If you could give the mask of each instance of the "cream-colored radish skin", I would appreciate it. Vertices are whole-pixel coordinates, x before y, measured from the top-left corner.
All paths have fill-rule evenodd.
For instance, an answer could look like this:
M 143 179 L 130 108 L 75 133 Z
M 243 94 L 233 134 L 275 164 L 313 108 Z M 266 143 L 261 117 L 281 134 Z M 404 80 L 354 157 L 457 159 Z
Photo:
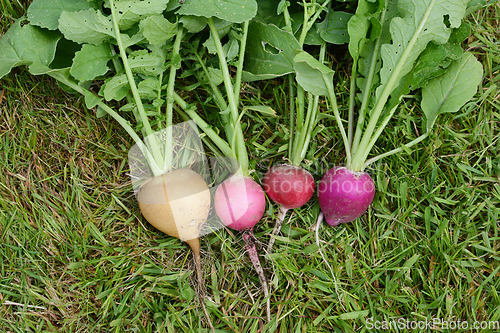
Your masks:
M 137 198 L 141 212 L 146 220 L 156 228 L 165 233 L 186 242 L 199 238 L 201 225 L 207 220 L 210 208 L 211 199 L 209 189 L 204 179 L 197 173 L 189 169 L 177 169 L 169 173 L 153 178 L 142 185 L 138 192 Z
M 206 222 L 210 210 L 211 198 L 209 189 L 204 179 L 197 173 L 189 169 L 177 169 L 170 172 L 151 179 L 141 185 L 137 195 L 140 210 L 146 220 L 157 229 L 169 235 L 186 242 L 192 249 L 194 256 L 197 276 L 200 292 L 200 302 L 212 332 L 216 332 L 202 298 L 204 291 L 203 277 L 201 268 L 200 247 L 199 235 L 202 225 Z

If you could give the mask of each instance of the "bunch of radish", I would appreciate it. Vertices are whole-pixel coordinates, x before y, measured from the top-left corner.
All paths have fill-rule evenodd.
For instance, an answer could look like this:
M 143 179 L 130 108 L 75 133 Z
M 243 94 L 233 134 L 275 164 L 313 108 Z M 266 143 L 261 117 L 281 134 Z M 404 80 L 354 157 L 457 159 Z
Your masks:
M 82 95 L 88 108 L 97 110 L 97 116 L 108 115 L 115 119 L 131 137 L 141 152 L 150 173 L 137 190 L 137 199 L 142 216 L 155 228 L 188 244 L 193 252 L 200 292 L 200 302 L 211 330 L 215 332 L 203 299 L 204 291 L 199 239 L 212 207 L 211 192 L 205 179 L 186 164 L 180 167 L 174 162 L 182 157 L 174 151 L 173 119 L 175 110 L 182 116 L 192 119 L 208 138 L 206 143 L 221 156 L 230 160 L 231 175 L 220 183 L 214 195 L 213 206 L 223 226 L 241 231 L 247 251 L 261 283 L 266 303 L 267 320 L 272 320 L 268 287 L 255 245 L 254 227 L 263 217 L 266 207 L 266 194 L 280 208 L 267 249 L 269 255 L 288 211 L 303 206 L 312 198 L 316 188 L 313 176 L 303 168 L 310 144 L 319 130 L 317 126 L 321 119 L 333 120 L 340 133 L 345 150 L 345 166 L 335 166 L 324 174 L 316 189 L 321 211 L 316 222 L 316 241 L 319 245 L 319 228 L 323 219 L 333 227 L 356 220 L 366 212 L 375 198 L 375 182 L 365 170 L 376 161 L 412 147 L 427 138 L 439 115 L 446 112 L 456 112 L 476 93 L 483 74 L 482 66 L 470 52 L 457 52 L 457 46 L 471 33 L 461 21 L 471 9 L 465 0 L 410 1 L 359 0 L 355 14 L 332 11 L 331 0 L 303 2 L 303 20 L 293 27 L 288 0 L 276 3 L 276 12 L 284 17 L 285 27 L 255 21 L 250 23 L 257 13 L 257 1 L 224 2 L 224 6 L 199 0 L 171 2 L 162 0 L 152 3 L 141 1 L 62 1 L 55 10 L 51 0 L 37 0 L 28 10 L 27 19 L 17 20 L 1 39 L 0 78 L 16 66 L 27 65 L 33 75 L 47 74 L 65 87 Z M 275 111 L 264 105 L 241 106 L 240 93 L 244 71 L 250 80 L 288 75 L 290 130 L 286 163 L 273 165 L 263 177 L 263 188 L 252 178 L 242 122 L 246 111 L 255 111 L 271 117 Z M 423 114 L 423 127 L 417 138 L 400 147 L 370 157 L 373 147 L 404 101 L 417 102 Z M 195 108 L 174 91 L 182 64 L 188 65 L 210 92 L 219 109 L 220 131 L 204 120 Z M 335 72 L 325 62 L 328 43 L 341 44 L 347 42 L 352 61 L 347 120 L 342 118 L 334 87 Z M 209 38 L 203 43 L 188 40 L 208 26 Z M 321 47 L 313 56 L 304 50 L 307 43 Z M 130 111 L 135 122 L 134 126 L 117 111 Z M 246 50 L 251 25 L 252 29 L 252 53 Z M 320 112 L 320 97 L 326 100 L 328 112 Z M 60 59 L 63 52 L 73 52 L 71 61 Z M 439 48 L 455 50 L 453 54 L 440 55 Z M 200 44 L 208 52 L 205 58 L 199 55 Z M 216 53 L 218 62 L 206 58 Z M 120 109 L 111 108 L 116 102 L 122 103 Z M 235 67 L 235 77 L 231 76 L 230 65 Z M 335 276 L 319 247 L 323 259 Z M 252 60 L 244 63 L 249 52 Z M 176 17 L 174 24 L 166 17 Z M 222 46 L 223 37 L 230 42 Z M 70 45 L 72 49 L 56 51 Z
M 365 170 L 374 162 L 412 147 L 427 138 L 440 113 L 456 112 L 475 95 L 483 74 L 482 66 L 470 52 L 443 56 L 440 50 L 458 46 L 471 32 L 462 21 L 467 12 L 475 9 L 468 7 L 467 1 L 453 0 L 438 0 L 429 2 L 396 1 L 381 1 L 376 4 L 368 0 L 359 0 L 355 15 L 330 10 L 332 5 L 328 0 L 322 4 L 304 4 L 304 18 L 302 22 L 302 32 L 296 41 L 290 21 L 289 3 L 278 5 L 278 13 L 282 13 L 286 25 L 280 29 L 271 24 L 254 24 L 255 30 L 263 34 L 263 40 L 253 43 L 255 50 L 250 67 L 254 76 L 278 76 L 290 73 L 292 67 L 298 86 L 298 106 L 303 106 L 300 96 L 302 90 L 315 97 L 324 96 L 332 115 L 324 116 L 334 120 L 340 133 L 345 150 L 345 162 L 343 166 L 335 166 L 325 173 L 318 185 L 318 199 L 321 212 L 316 223 L 316 240 L 319 246 L 318 229 L 324 217 L 331 227 L 354 221 L 365 213 L 375 197 L 375 182 Z M 423 114 L 423 131 L 417 138 L 402 146 L 369 158 L 371 151 L 404 100 L 413 100 L 420 104 Z M 334 85 L 335 71 L 325 64 L 322 53 L 327 43 L 341 44 L 349 42 L 349 52 L 353 58 L 349 91 L 348 114 L 346 122 L 342 117 L 337 101 Z M 282 219 L 287 208 L 293 206 L 286 202 L 281 181 L 290 182 L 286 177 L 273 175 L 282 168 L 273 167 L 264 178 L 265 188 L 270 198 L 281 206 L 280 214 L 278 219 Z M 313 45 L 321 45 L 319 59 L 302 49 L 306 36 Z M 317 25 L 317 30 L 308 37 L 308 30 L 312 28 L 322 12 L 326 12 L 325 20 Z M 264 48 L 269 45 L 282 51 L 272 56 Z M 274 71 L 267 64 L 279 62 L 287 64 Z M 298 167 L 295 153 L 289 152 L 293 167 Z M 413 91 L 421 91 L 421 100 L 418 94 L 409 94 Z M 319 247 L 322 258 L 329 265 Z M 292 116 L 291 136 L 294 131 Z M 314 105 L 314 99 L 309 98 L 310 104 Z M 329 31 L 332 22 L 335 27 Z M 291 149 L 293 141 L 289 143 Z

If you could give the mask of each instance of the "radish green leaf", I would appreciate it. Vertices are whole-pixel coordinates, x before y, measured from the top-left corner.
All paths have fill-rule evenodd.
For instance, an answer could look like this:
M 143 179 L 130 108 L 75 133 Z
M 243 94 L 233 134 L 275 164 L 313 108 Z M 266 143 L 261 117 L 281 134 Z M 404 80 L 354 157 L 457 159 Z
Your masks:
M 325 41 L 332 44 L 338 44 L 338 45 L 346 43 L 349 41 L 349 35 L 347 29 L 347 24 L 349 20 L 353 15 L 349 13 L 330 10 L 327 20 L 317 24 L 320 36 Z
M 126 74 L 123 74 L 114 76 L 109 80 L 105 82 L 103 89 L 103 95 L 106 101 L 116 100 L 119 101 L 125 98 L 130 89 L 130 86 Z
M 58 21 L 63 11 L 72 12 L 93 8 L 92 2 L 85 0 L 34 0 L 29 7 L 27 11 L 27 17 L 31 24 L 52 30 L 56 30 L 58 27 Z
M 145 17 L 154 16 L 158 14 L 163 12 L 166 8 L 169 0 L 151 0 L 145 1 L 127 0 L 115 1 L 115 6 L 118 16 L 117 14 L 118 25 L 121 30 L 126 30 L 132 28 L 134 24 L 138 22 Z
M 299 85 L 305 90 L 317 96 L 328 96 L 329 92 L 323 78 L 329 82 L 333 82 L 334 71 L 317 60 L 305 51 L 301 51 L 294 57 L 294 66 L 296 73 L 296 78 Z
M 55 56 L 57 44 L 61 36 L 60 34 L 27 24 L 23 26 L 20 25 L 24 19 L 18 19 L 11 27 L 0 40 L 0 78 L 10 72 L 12 68 L 23 65 L 30 65 L 33 63 L 39 63 L 47 67 L 51 63 Z
M 84 94 L 84 98 L 85 104 L 88 109 L 91 109 L 95 107 L 98 103 L 102 101 L 102 98 L 99 97 L 89 91 L 85 91 Z
M 165 56 L 159 48 L 154 48 L 152 53 L 147 50 L 143 49 L 132 52 L 129 56 L 129 66 L 133 72 L 145 75 L 154 76 L 160 75 L 164 70 Z
M 59 22 L 59 30 L 64 34 L 65 38 L 81 44 L 86 43 L 98 45 L 105 41 L 115 37 L 112 21 L 110 17 L 106 17 L 99 11 L 91 9 L 74 12 L 63 12 L 60 17 Z
M 179 22 L 182 23 L 183 27 L 190 33 L 197 33 L 201 31 L 205 28 L 207 24 L 206 19 L 202 17 L 192 16 L 186 16 L 188 15 L 180 17 Z
M 427 132 L 431 129 L 435 122 L 436 118 L 440 113 L 449 112 L 456 112 L 468 101 L 472 98 L 477 91 L 477 88 L 482 79 L 483 73 L 483 69 L 481 64 L 470 52 L 465 52 L 462 57 L 451 64 L 445 74 L 429 82 L 422 90 L 422 99 L 421 106 L 426 116 L 427 122 Z
M 148 41 L 150 43 L 154 45 L 160 45 L 171 39 L 176 35 L 177 23 L 172 23 L 163 16 L 161 15 L 153 15 L 143 19 L 140 23 L 140 28 L 144 36 Z
M 428 81 L 442 74 L 451 63 L 452 61 L 460 58 L 463 54 L 463 50 L 460 44 L 470 35 L 470 27 L 467 23 L 463 23 L 459 28 L 454 29 L 447 43 L 438 45 L 432 42 L 428 44 L 427 48 L 422 53 L 419 57 L 408 81 L 409 90 L 414 90 L 422 87 L 426 85 Z
M 84 44 L 80 51 L 76 52 L 70 71 L 71 75 L 80 81 L 88 81 L 107 73 L 109 69 L 107 65 L 108 61 L 112 58 L 112 54 L 109 45 L 104 43 L 97 46 L 89 44 Z
M 242 78 L 246 81 L 250 81 L 273 78 L 294 72 L 294 63 L 293 58 L 296 51 L 300 49 L 300 45 L 294 36 L 290 33 L 278 28 L 274 25 L 268 25 L 254 20 L 249 27 L 249 35 L 246 49 L 253 50 L 246 55 L 245 62 L 245 72 Z
M 257 4 L 255 0 L 241 0 L 237 1 L 221 0 L 186 0 L 177 13 L 183 15 L 190 15 L 206 17 L 206 18 L 215 17 L 235 23 L 241 23 L 251 19 L 257 14 Z
M 430 41 L 434 41 L 438 44 L 442 44 L 446 43 L 451 33 L 451 28 L 456 28 L 460 26 L 462 18 L 464 17 L 468 0 L 418 0 L 418 4 L 413 0 L 403 0 L 398 3 L 399 10 L 403 17 L 397 17 L 393 18 L 390 24 L 390 31 L 392 38 L 392 43 L 383 45 L 381 51 L 381 56 L 383 63 L 380 73 L 381 86 L 377 90 L 378 99 L 383 91 L 389 94 L 392 90 L 398 86 L 401 78 L 411 71 L 415 61 Z

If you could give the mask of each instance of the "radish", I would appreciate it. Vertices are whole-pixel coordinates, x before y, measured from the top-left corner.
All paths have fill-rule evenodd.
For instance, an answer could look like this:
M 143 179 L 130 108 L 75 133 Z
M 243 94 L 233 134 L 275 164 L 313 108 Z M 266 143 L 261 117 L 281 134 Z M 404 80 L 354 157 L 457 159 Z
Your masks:
M 271 321 L 269 292 L 266 280 L 258 255 L 255 245 L 255 238 L 253 232 L 253 228 L 262 217 L 265 211 L 265 195 L 260 185 L 255 182 L 252 178 L 234 175 L 220 184 L 215 193 L 215 209 L 223 224 L 230 228 L 243 232 L 243 237 L 245 245 L 252 263 L 258 275 L 266 300 L 267 320 Z
M 328 224 L 332 226 L 337 226 L 342 223 L 350 222 L 363 215 L 373 200 L 375 193 L 375 185 L 371 176 L 364 172 L 355 172 L 345 167 L 334 167 L 327 171 L 321 180 L 318 186 L 318 198 L 320 207 Z
M 177 169 L 173 171 L 153 178 L 141 185 L 137 194 L 137 198 L 141 212 L 147 221 L 160 231 L 184 241 L 188 241 L 194 239 L 198 239 L 201 226 L 207 219 L 210 208 L 210 193 L 207 185 L 205 181 L 200 175 L 193 171 L 188 169 Z
M 303 168 L 291 165 L 283 164 L 285 165 L 275 165 L 268 170 L 263 179 L 263 188 L 270 199 L 274 202 L 280 205 L 279 212 L 272 235 L 277 235 L 281 229 L 285 217 L 288 210 L 300 207 L 308 202 L 314 194 L 315 184 L 313 176 Z M 271 236 L 267 249 L 267 254 L 271 253 L 275 238 Z
M 289 209 L 299 208 L 308 202 L 314 194 L 315 184 L 313 176 L 301 166 L 309 149 L 309 145 L 317 127 L 321 114 L 319 108 L 319 96 L 314 96 L 313 92 L 307 92 L 298 82 L 298 77 L 294 78 L 292 74 L 288 75 L 289 92 L 289 117 L 290 135 L 288 141 L 288 158 L 291 164 L 280 164 L 272 166 L 266 173 L 263 180 L 264 189 L 271 200 L 280 206 L 274 227 L 267 248 L 267 254 L 270 255 L 277 235 L 281 230 L 285 216 Z M 312 25 L 304 24 L 302 28 L 302 37 L 297 44 L 302 49 L 305 36 Z M 320 59 L 325 60 L 326 48 L 324 44 L 320 48 Z M 291 31 L 291 21 L 286 18 L 287 30 Z M 296 83 L 297 87 L 295 92 Z
M 203 277 L 201 268 L 200 245 L 199 238 L 201 228 L 208 218 L 211 204 L 211 198 L 209 189 L 204 179 L 197 173 L 189 169 L 177 169 L 168 173 L 152 178 L 141 185 L 137 194 L 137 198 L 141 212 L 145 219 L 158 230 L 186 242 L 191 248 L 194 254 L 196 271 L 200 292 L 204 293 Z M 214 331 L 208 312 L 202 299 L 199 299 L 210 328 Z
M 230 70 L 225 50 L 222 45 L 219 32 L 212 17 L 208 17 L 207 22 L 210 32 L 210 41 L 215 47 L 224 84 L 225 94 L 220 90 L 217 83 L 213 81 L 213 76 L 208 72 L 206 63 L 195 48 L 191 48 L 193 53 L 209 82 L 207 89 L 210 89 L 218 104 L 226 139 L 221 138 L 218 133 L 197 114 L 195 108 L 187 103 L 178 95 L 174 93 L 173 97 L 178 106 L 191 118 L 196 122 L 223 155 L 234 162 L 234 174 L 220 184 L 215 193 L 215 210 L 224 225 L 237 230 L 243 231 L 243 238 L 251 260 L 258 274 L 266 300 L 267 321 L 271 321 L 270 301 L 267 283 L 259 259 L 255 245 L 255 238 L 253 234 L 253 228 L 262 217 L 265 210 L 265 194 L 261 187 L 250 176 L 248 154 L 241 124 L 243 116 L 247 110 L 251 110 L 259 112 L 265 115 L 274 115 L 274 111 L 270 108 L 262 105 L 245 107 L 240 111 L 239 107 L 241 84 L 245 51 L 248 34 L 249 21 L 244 21 L 241 27 L 243 32 L 239 40 L 239 52 L 234 83 L 230 74 Z
M 286 209 L 292 209 L 300 207 L 309 201 L 314 193 L 315 186 L 313 177 L 309 172 L 300 167 L 289 165 L 275 165 L 267 171 L 263 179 L 263 187 L 270 199 L 279 204 Z
M 217 189 L 215 195 L 215 209 L 223 224 L 233 229 L 240 231 L 253 228 L 258 221 L 262 218 L 265 210 L 265 195 L 260 185 L 255 182 L 251 177 L 233 176 L 221 183 Z

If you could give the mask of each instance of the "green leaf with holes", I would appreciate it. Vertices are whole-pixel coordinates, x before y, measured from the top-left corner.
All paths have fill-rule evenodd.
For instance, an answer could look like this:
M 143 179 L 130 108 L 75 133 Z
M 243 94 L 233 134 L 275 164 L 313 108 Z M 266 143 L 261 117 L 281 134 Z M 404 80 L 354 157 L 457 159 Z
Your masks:
M 37 63 L 46 66 L 50 65 L 55 56 L 57 44 L 61 37 L 60 33 L 51 31 L 27 24 L 23 25 L 21 23 L 26 19 L 19 19 L 13 24 L 0 40 L 0 78 L 10 72 L 12 68 L 24 65 L 30 65 Z
M 110 50 L 109 44 L 104 43 L 97 46 L 85 43 L 80 51 L 76 52 L 70 72 L 73 77 L 80 81 L 89 81 L 94 79 L 107 73 L 109 69 L 107 63 L 112 57 L 111 48 Z
M 243 75 L 243 80 L 250 81 L 268 79 L 280 76 L 294 72 L 294 63 L 293 59 L 297 51 L 300 50 L 300 44 L 292 34 L 279 28 L 274 25 L 253 21 L 249 27 L 248 39 L 246 48 L 253 51 L 247 53 L 245 57 L 245 71 Z
M 130 85 L 127 78 L 126 74 L 122 74 L 114 76 L 109 80 L 105 82 L 105 84 L 101 90 L 106 101 L 114 100 L 119 101 L 125 98 L 130 89 Z
M 254 0 L 241 0 L 237 1 L 231 0 L 186 0 L 182 5 L 177 13 L 183 15 L 188 15 L 199 16 L 208 18 L 215 17 L 228 21 L 236 23 L 241 23 L 252 19 L 257 14 L 257 2 Z
M 126 30 L 131 28 L 138 22 L 145 18 L 150 16 L 157 15 L 163 12 L 167 7 L 169 0 L 147 0 L 143 1 L 131 0 L 123 0 L 119 1 L 114 2 L 116 10 L 117 19 L 120 30 Z
M 349 36 L 347 28 L 347 24 L 349 20 L 353 15 L 349 13 L 337 11 L 330 10 L 327 19 L 317 25 L 319 33 L 322 39 L 328 43 L 340 45 L 349 42 Z
M 144 75 L 153 76 L 157 76 L 161 74 L 164 70 L 165 57 L 164 56 L 160 49 L 152 52 L 143 49 L 136 51 L 132 52 L 129 56 L 129 65 L 132 71 L 132 72 Z
M 60 17 L 59 22 L 59 30 L 64 34 L 65 38 L 80 44 L 87 43 L 95 45 L 99 45 L 103 42 L 115 37 L 112 21 L 110 17 L 105 16 L 99 11 L 91 9 L 74 12 L 63 12 Z
M 63 11 L 72 12 L 94 8 L 93 3 L 86 0 L 34 0 L 28 8 L 27 15 L 30 24 L 38 26 L 52 30 L 56 30 L 58 27 L 58 21 Z

